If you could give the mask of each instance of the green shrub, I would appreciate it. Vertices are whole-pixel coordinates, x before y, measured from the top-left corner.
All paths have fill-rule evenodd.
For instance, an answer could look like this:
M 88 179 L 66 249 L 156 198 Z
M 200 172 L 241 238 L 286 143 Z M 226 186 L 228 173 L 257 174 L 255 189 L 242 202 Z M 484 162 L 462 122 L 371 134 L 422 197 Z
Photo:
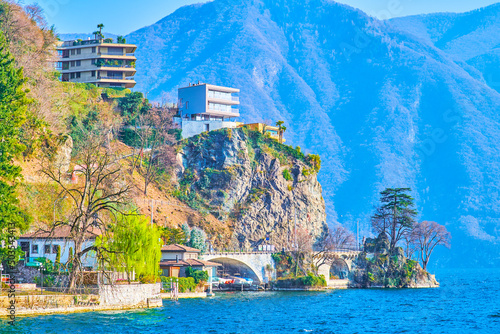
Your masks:
M 327 285 L 325 277 L 323 275 L 317 276 L 309 272 L 307 276 L 301 276 L 294 278 L 278 278 L 275 282 L 276 287 L 281 288 L 296 288 L 317 287 L 326 287 Z
M 186 277 L 191 277 L 193 278 L 195 283 L 197 284 L 201 282 L 207 282 L 209 278 L 208 272 L 206 271 L 193 269 L 192 267 L 187 267 L 186 270 Z
M 147 284 L 151 284 L 159 282 L 163 282 L 160 278 L 156 277 L 153 275 L 144 275 L 146 276 L 141 276 L 139 279 L 140 283 Z
M 286 170 L 283 170 L 283 177 L 288 181 L 292 181 L 293 179 L 293 178 L 289 170 L 288 169 L 284 169 Z
M 196 287 L 197 285 L 195 282 L 193 277 L 185 277 L 187 278 L 182 277 L 176 278 L 178 277 L 168 277 L 162 276 L 161 279 L 162 284 L 163 283 L 164 287 L 169 287 L 172 281 L 176 282 L 176 280 L 179 284 L 179 291 L 180 293 L 191 292 L 195 292 Z

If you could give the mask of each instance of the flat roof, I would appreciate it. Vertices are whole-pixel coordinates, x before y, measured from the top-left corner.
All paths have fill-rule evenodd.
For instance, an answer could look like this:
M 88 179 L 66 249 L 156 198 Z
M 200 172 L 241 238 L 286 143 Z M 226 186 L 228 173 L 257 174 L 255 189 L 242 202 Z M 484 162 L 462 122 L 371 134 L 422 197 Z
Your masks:
M 179 90 L 184 89 L 202 86 L 206 86 L 208 89 L 213 90 L 230 93 L 239 93 L 240 91 L 239 89 L 228 87 L 220 86 L 204 83 L 198 83 L 200 84 L 195 84 L 188 86 L 179 88 Z

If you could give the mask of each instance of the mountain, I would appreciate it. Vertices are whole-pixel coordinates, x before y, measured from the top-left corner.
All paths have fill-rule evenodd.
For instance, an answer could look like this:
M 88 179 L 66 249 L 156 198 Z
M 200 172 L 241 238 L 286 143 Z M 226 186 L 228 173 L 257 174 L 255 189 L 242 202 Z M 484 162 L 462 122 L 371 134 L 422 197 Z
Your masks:
M 472 75 L 480 78 L 495 90 L 500 91 L 500 70 L 498 65 L 500 61 L 500 2 L 490 6 L 465 13 L 442 13 L 411 16 L 391 19 L 390 23 L 394 26 L 415 36 L 435 46 L 450 55 L 452 59 L 469 71 Z
M 208 3 L 184 7 L 152 25 L 127 35 L 127 41 L 137 44 L 137 89 L 146 92 L 150 99 L 176 98 L 178 87 L 199 81 L 240 88 L 240 112 L 244 121 L 285 120 L 287 142 L 300 146 L 304 152 L 319 153 L 323 161 L 319 179 L 322 184 L 329 224 L 342 223 L 355 230 L 357 220 L 362 234 L 370 234 L 369 217 L 384 187 L 411 187 L 422 219 L 433 220 L 446 225 L 454 236 L 452 251 L 440 250 L 434 261 L 439 266 L 500 265 L 500 95 L 486 83 L 479 71 L 470 65 L 463 66 L 464 59 L 454 59 L 448 49 L 433 40 L 438 33 L 427 36 L 405 30 L 391 21 L 379 21 L 354 8 L 327 0 L 216 0 Z M 474 30 L 470 28 L 448 32 L 450 37 Z M 457 20 L 457 28 L 467 24 L 469 19 Z M 495 5 L 482 13 L 499 12 Z M 441 41 L 448 42 L 442 29 Z M 470 54 L 467 62 L 479 55 Z

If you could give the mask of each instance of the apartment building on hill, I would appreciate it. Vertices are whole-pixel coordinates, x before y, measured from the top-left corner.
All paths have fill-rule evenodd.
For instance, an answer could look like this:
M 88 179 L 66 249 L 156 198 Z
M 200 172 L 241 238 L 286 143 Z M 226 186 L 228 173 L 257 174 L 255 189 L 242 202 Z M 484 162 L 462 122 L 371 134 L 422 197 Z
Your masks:
M 239 97 L 235 95 L 241 90 L 233 88 L 213 85 L 205 83 L 199 83 L 197 84 L 189 84 L 189 86 L 178 89 L 178 96 L 179 116 L 176 121 L 182 129 L 183 138 L 188 138 L 206 131 L 217 130 L 223 128 L 236 128 L 239 124 L 234 120 L 241 115 L 238 108 L 239 102 Z
M 113 43 L 113 39 L 91 39 L 87 40 L 80 40 L 59 42 L 57 48 L 59 58 L 56 64 L 56 68 L 61 74 L 60 80 L 64 82 L 71 82 L 92 83 L 99 87 L 129 88 L 133 88 L 136 84 L 133 78 L 136 72 L 135 66 L 136 58 L 134 54 L 137 47 L 133 44 L 119 43 Z

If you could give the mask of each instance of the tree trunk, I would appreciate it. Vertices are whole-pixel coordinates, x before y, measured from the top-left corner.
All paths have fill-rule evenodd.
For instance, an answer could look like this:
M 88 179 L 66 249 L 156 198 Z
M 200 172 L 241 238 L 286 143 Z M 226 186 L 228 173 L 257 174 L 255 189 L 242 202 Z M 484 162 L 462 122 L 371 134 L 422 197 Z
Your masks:
M 80 258 L 81 254 L 80 254 L 82 242 L 81 238 L 77 238 L 79 239 L 74 240 L 75 247 L 74 256 L 71 262 L 72 266 L 70 276 L 69 290 L 72 292 L 75 290 L 77 277 L 80 272 Z

